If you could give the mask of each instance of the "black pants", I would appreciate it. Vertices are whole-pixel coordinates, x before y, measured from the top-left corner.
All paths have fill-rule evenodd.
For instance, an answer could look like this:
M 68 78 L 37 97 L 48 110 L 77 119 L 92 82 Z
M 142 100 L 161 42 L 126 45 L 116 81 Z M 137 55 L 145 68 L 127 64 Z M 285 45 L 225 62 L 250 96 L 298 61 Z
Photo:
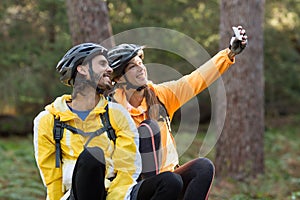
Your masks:
M 74 169 L 72 180 L 72 188 L 71 195 L 69 200 L 106 200 L 106 193 L 104 184 L 105 172 L 105 160 L 103 150 L 97 147 L 87 147 L 79 156 Z M 135 186 L 131 194 L 131 200 L 176 200 L 179 194 L 182 189 L 183 183 L 181 178 L 178 174 L 170 172 L 165 172 L 142 181 Z
M 204 200 L 208 199 L 209 192 L 214 176 L 214 170 L 215 172 L 214 166 L 210 160 L 205 158 L 199 158 L 191 161 L 181 166 L 174 171 L 176 173 L 180 175 L 182 179 L 183 183 L 183 187 L 182 191 L 179 196 L 179 199 L 190 200 Z
M 178 174 L 171 172 L 164 172 L 159 174 L 143 180 L 137 185 L 134 188 L 131 194 L 131 200 L 177 200 L 179 194 L 182 189 L 183 185 L 182 179 L 181 178 Z
M 72 180 L 72 188 L 71 193 L 70 200 L 106 200 L 106 192 L 104 183 L 105 173 L 105 162 L 104 153 L 102 149 L 97 147 L 89 147 L 85 148 L 78 158 L 74 170 Z

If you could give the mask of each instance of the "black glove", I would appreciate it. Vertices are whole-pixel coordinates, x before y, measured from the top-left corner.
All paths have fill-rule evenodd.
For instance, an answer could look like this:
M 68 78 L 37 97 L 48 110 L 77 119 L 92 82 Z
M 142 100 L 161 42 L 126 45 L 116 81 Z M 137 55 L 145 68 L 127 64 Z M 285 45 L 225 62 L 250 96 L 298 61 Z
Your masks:
M 242 26 L 237 26 L 239 27 L 232 27 L 234 32 L 234 36 L 231 38 L 229 48 L 234 55 L 236 55 L 242 52 L 247 45 L 247 37 L 245 29 L 242 28 Z

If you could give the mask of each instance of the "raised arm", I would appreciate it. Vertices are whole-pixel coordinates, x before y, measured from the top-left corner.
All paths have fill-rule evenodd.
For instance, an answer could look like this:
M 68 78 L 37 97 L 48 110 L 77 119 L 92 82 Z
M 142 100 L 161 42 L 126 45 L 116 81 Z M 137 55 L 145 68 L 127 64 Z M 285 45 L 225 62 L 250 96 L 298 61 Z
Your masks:
M 234 58 L 237 54 L 241 53 L 247 44 L 247 37 L 246 32 L 241 26 L 237 26 L 235 30 L 235 34 L 230 41 L 229 48 L 223 50 L 218 53 L 208 61 L 190 74 L 184 76 L 178 80 L 174 81 L 167 82 L 160 84 L 155 88 L 157 93 L 159 94 L 160 100 L 164 103 L 171 117 L 175 111 L 192 98 L 201 92 L 212 84 L 216 80 L 235 62 Z

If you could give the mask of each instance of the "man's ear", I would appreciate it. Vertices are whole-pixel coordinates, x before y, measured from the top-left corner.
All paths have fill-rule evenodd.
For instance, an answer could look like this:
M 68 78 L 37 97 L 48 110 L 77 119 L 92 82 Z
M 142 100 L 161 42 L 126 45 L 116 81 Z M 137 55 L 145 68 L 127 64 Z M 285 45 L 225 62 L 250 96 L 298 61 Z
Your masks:
M 87 75 L 88 74 L 88 70 L 86 66 L 82 65 L 78 65 L 76 69 L 77 69 L 78 73 L 82 74 L 83 75 Z

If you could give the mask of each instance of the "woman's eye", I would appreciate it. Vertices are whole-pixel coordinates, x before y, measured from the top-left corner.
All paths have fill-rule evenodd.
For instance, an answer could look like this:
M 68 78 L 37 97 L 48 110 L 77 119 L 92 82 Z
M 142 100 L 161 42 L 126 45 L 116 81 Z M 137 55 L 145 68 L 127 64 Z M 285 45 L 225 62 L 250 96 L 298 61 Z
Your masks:
M 136 65 L 132 65 L 127 68 L 132 69 L 135 67 L 135 66 Z

